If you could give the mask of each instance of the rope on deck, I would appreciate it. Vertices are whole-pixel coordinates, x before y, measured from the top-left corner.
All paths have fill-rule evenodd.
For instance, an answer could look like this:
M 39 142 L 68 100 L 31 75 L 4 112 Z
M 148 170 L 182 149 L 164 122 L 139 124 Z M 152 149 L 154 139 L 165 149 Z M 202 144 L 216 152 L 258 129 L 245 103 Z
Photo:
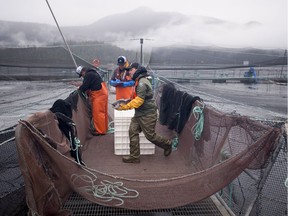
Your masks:
M 74 184 L 77 189 L 77 192 L 81 192 L 83 193 L 92 195 L 95 199 L 99 199 L 100 201 L 107 202 L 117 201 L 119 202 L 113 205 L 116 206 L 120 206 L 124 204 L 124 200 L 130 198 L 136 198 L 139 196 L 139 192 L 137 190 L 131 189 L 128 188 L 124 186 L 124 183 L 119 181 L 113 182 L 107 180 L 103 180 L 99 181 L 99 184 L 95 184 L 98 179 L 98 177 L 93 173 L 87 169 L 82 166 L 82 168 L 90 174 L 91 175 L 82 175 L 72 174 L 71 177 L 72 184 Z M 87 186 L 84 186 L 76 187 L 76 185 L 81 185 L 84 183 L 83 182 L 91 184 Z

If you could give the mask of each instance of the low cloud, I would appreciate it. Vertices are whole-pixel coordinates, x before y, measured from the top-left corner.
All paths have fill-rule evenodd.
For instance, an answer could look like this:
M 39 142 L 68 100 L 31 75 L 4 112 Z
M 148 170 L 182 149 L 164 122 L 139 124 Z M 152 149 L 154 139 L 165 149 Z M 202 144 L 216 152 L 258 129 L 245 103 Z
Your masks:
M 285 49 L 287 46 L 287 34 L 284 28 L 274 26 L 274 27 L 253 21 L 242 24 L 202 17 L 191 17 L 191 18 L 181 23 L 176 25 L 173 23 L 168 23 L 156 29 L 150 29 L 144 34 L 136 36 L 138 37 L 147 38 L 146 46 L 164 46 L 173 44 L 199 46 L 217 46 L 231 48 L 241 48 L 245 47 L 262 48 L 279 48 Z M 122 34 L 122 40 L 125 41 L 125 38 L 132 36 L 127 33 L 124 37 Z M 117 40 L 121 40 L 118 35 Z M 139 47 L 138 43 L 135 48 Z M 121 46 L 118 42 L 117 44 Z
M 112 15 L 102 19 L 88 26 L 74 27 L 63 27 L 62 29 L 67 40 L 80 41 L 103 41 L 127 49 L 139 49 L 140 43 L 140 38 L 144 38 L 144 44 L 145 48 L 173 45 L 192 46 L 216 46 L 230 48 L 239 48 L 286 49 L 287 45 L 287 27 L 282 19 L 277 23 L 262 23 L 252 20 L 246 23 L 239 23 L 203 16 L 188 16 L 177 13 L 163 13 L 141 8 L 142 14 L 137 10 L 127 13 Z M 0 45 L 15 43 L 20 46 L 24 44 L 37 46 L 43 44 L 58 42 L 63 43 L 57 28 L 51 25 L 31 24 L 24 28 L 25 25 L 20 23 L 15 24 L 2 22 L 0 28 L 1 41 Z M 142 16 L 144 12 L 146 16 Z

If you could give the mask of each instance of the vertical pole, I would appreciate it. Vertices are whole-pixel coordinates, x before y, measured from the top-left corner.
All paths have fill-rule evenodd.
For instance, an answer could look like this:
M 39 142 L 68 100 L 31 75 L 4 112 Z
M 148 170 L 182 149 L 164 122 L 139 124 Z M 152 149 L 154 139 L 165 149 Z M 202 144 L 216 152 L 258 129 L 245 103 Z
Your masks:
M 142 66 L 143 62 L 143 49 L 142 51 L 143 38 L 140 38 L 141 49 L 140 54 L 140 63 Z

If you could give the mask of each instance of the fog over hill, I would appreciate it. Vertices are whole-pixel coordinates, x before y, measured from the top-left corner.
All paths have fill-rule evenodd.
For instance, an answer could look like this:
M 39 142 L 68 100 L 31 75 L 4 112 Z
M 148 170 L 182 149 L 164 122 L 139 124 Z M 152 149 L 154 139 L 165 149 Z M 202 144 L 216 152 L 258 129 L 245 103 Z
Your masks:
M 84 26 L 60 27 L 67 41 L 103 41 L 107 43 L 112 43 L 123 48 L 130 49 L 139 48 L 139 41 L 132 41 L 141 38 L 146 39 L 145 48 L 152 47 L 180 44 L 185 45 L 185 44 L 197 46 L 215 46 L 237 48 L 249 47 L 260 48 L 275 48 L 286 49 L 287 43 L 282 34 L 288 34 L 283 30 L 274 29 L 270 31 L 263 24 L 252 20 L 246 23 L 238 23 L 217 19 L 212 17 L 196 16 L 189 16 L 178 13 L 168 12 L 155 12 L 148 8 L 140 8 L 126 13 L 121 13 L 107 16 L 90 25 Z M 59 43 L 64 43 L 56 26 L 44 24 L 14 22 L 0 21 L 0 46 L 5 47 L 32 46 L 44 46 L 48 44 Z

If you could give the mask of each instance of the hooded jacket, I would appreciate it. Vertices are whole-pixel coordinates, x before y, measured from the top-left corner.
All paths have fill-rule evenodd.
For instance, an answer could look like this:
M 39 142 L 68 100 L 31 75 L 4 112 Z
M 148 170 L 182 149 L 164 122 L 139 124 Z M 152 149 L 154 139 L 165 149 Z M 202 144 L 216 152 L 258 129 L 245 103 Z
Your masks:
M 86 68 L 86 73 L 84 77 L 83 83 L 79 88 L 80 91 L 82 92 L 86 92 L 87 90 L 96 91 L 101 89 L 102 87 L 101 83 L 103 82 L 102 78 L 101 77 L 96 70 L 95 70 L 91 68 Z
M 143 73 L 145 74 L 141 74 L 136 78 L 135 83 L 135 85 L 133 97 L 134 98 L 138 97 L 144 100 L 143 104 L 137 108 L 135 108 L 135 117 L 140 116 L 151 114 L 151 113 L 156 112 L 157 108 L 155 102 L 153 98 L 153 91 L 152 86 L 150 82 L 147 78 L 147 73 Z

